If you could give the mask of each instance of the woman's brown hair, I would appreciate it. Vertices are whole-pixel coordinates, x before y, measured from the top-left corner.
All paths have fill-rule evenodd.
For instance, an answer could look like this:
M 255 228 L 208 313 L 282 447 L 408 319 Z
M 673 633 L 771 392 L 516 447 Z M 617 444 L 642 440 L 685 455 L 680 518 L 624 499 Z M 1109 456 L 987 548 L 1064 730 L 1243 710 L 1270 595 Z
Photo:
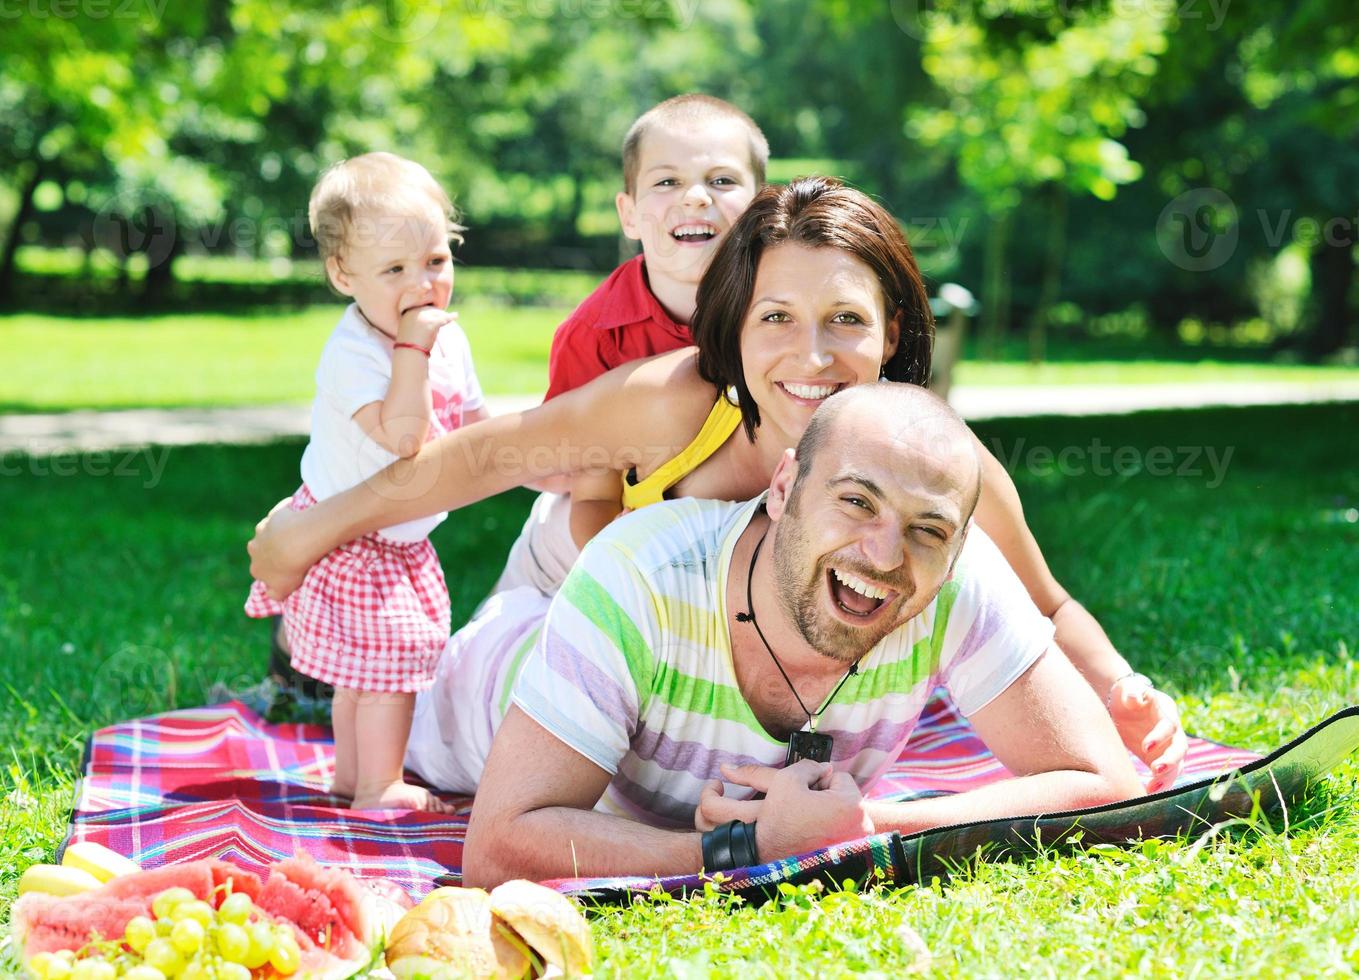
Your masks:
M 926 386 L 929 377 L 934 325 L 925 288 L 910 246 L 892 216 L 868 196 L 829 177 L 803 177 L 783 186 L 768 186 L 758 194 L 725 237 L 701 281 L 691 331 L 699 350 L 698 372 L 722 392 L 734 386 L 747 434 L 752 440 L 760 420 L 759 410 L 744 380 L 740 350 L 741 331 L 749 309 L 760 259 L 765 250 L 788 242 L 814 248 L 840 248 L 864 262 L 877 276 L 885 299 L 887 320 L 896 320 L 901 335 L 896 352 L 883 368 L 886 379 Z

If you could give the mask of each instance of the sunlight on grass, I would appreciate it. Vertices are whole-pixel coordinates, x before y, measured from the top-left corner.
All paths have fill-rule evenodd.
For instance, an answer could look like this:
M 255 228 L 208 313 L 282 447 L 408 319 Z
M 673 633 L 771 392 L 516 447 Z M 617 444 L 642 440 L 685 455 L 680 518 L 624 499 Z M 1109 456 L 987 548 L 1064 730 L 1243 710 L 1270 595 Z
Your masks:
M 9 362 L 24 367 L 0 374 L 0 410 L 24 411 L 145 406 L 242 405 L 311 401 L 317 358 L 342 309 L 338 306 L 316 306 L 300 312 L 265 312 L 238 315 L 206 314 L 136 318 L 76 319 L 27 314 L 0 316 L 0 344 Z M 546 356 L 553 330 L 570 312 L 570 308 L 516 307 L 471 303 L 457 307 L 484 389 L 492 393 L 521 393 L 546 389 Z
M 0 411 L 27 412 L 83 408 L 253 405 L 310 402 L 317 357 L 340 312 L 338 303 L 296 311 L 266 310 L 233 315 L 201 313 L 124 318 L 75 318 L 30 314 L 0 315 L 0 346 L 20 369 L 0 374 Z M 1061 361 L 1038 365 L 1014 362 L 962 362 L 955 378 L 960 385 L 1100 385 L 1193 383 L 1330 382 L 1355 379 L 1354 369 L 1267 363 L 1097 360 Z M 536 394 L 546 389 L 548 351 L 554 330 L 571 311 L 571 306 L 503 305 L 477 295 L 454 304 L 469 338 L 482 388 L 492 394 Z

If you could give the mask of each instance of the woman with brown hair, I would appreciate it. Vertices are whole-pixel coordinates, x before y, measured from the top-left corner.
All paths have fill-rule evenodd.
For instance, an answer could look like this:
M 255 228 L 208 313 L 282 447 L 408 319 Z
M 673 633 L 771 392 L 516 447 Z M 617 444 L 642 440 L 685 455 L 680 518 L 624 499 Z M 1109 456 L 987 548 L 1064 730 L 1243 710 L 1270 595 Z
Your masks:
M 698 346 L 618 367 L 587 385 L 525 412 L 498 417 L 447 434 L 360 485 L 299 514 L 276 508 L 251 541 L 252 573 L 279 599 L 298 586 L 310 565 L 334 548 L 375 528 L 458 507 L 556 473 L 574 474 L 572 536 L 581 540 L 626 508 L 634 509 L 670 495 L 741 501 L 766 490 L 778 460 L 797 444 L 814 410 L 837 390 L 881 378 L 924 385 L 928 376 L 933 324 L 919 270 L 895 220 L 868 196 L 819 176 L 764 189 L 730 231 L 701 282 L 692 330 Z M 1174 703 L 1128 666 L 1094 618 L 1054 580 L 1028 527 L 1012 480 L 998 461 L 978 442 L 984 481 L 974 520 L 994 540 L 1044 614 L 1055 623 L 1058 643 L 1108 705 L 1124 744 L 1152 767 L 1151 792 L 1171 785 L 1187 747 Z

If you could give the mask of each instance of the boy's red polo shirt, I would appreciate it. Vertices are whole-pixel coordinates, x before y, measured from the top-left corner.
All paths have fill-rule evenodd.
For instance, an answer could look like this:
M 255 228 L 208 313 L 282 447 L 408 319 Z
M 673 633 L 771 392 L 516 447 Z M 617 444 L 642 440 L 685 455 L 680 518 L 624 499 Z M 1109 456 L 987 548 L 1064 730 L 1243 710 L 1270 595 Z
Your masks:
M 580 386 L 611 369 L 628 362 L 693 345 L 688 327 L 674 321 L 651 292 L 646 281 L 643 258 L 639 255 L 618 267 L 556 330 L 551 347 L 549 366 L 549 384 L 545 400 Z

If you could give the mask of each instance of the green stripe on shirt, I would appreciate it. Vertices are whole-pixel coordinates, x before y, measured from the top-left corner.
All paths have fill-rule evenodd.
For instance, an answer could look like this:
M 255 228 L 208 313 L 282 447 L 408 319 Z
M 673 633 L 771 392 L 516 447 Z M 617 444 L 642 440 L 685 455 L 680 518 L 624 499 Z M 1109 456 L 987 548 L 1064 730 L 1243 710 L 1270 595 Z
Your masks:
M 655 656 L 631 617 L 608 592 L 603 585 L 578 564 L 568 576 L 561 587 L 560 596 L 590 621 L 604 637 L 608 638 L 623 656 L 639 699 L 639 709 L 645 710 L 647 692 L 652 690 L 656 664 Z
M 934 626 L 931 635 L 920 639 L 913 644 L 910 656 L 865 669 L 848 681 L 844 689 L 836 698 L 837 702 L 850 704 L 874 701 L 892 693 L 908 693 L 925 680 L 938 672 L 950 613 L 959 592 L 959 585 L 951 580 L 941 588 L 936 598 Z

